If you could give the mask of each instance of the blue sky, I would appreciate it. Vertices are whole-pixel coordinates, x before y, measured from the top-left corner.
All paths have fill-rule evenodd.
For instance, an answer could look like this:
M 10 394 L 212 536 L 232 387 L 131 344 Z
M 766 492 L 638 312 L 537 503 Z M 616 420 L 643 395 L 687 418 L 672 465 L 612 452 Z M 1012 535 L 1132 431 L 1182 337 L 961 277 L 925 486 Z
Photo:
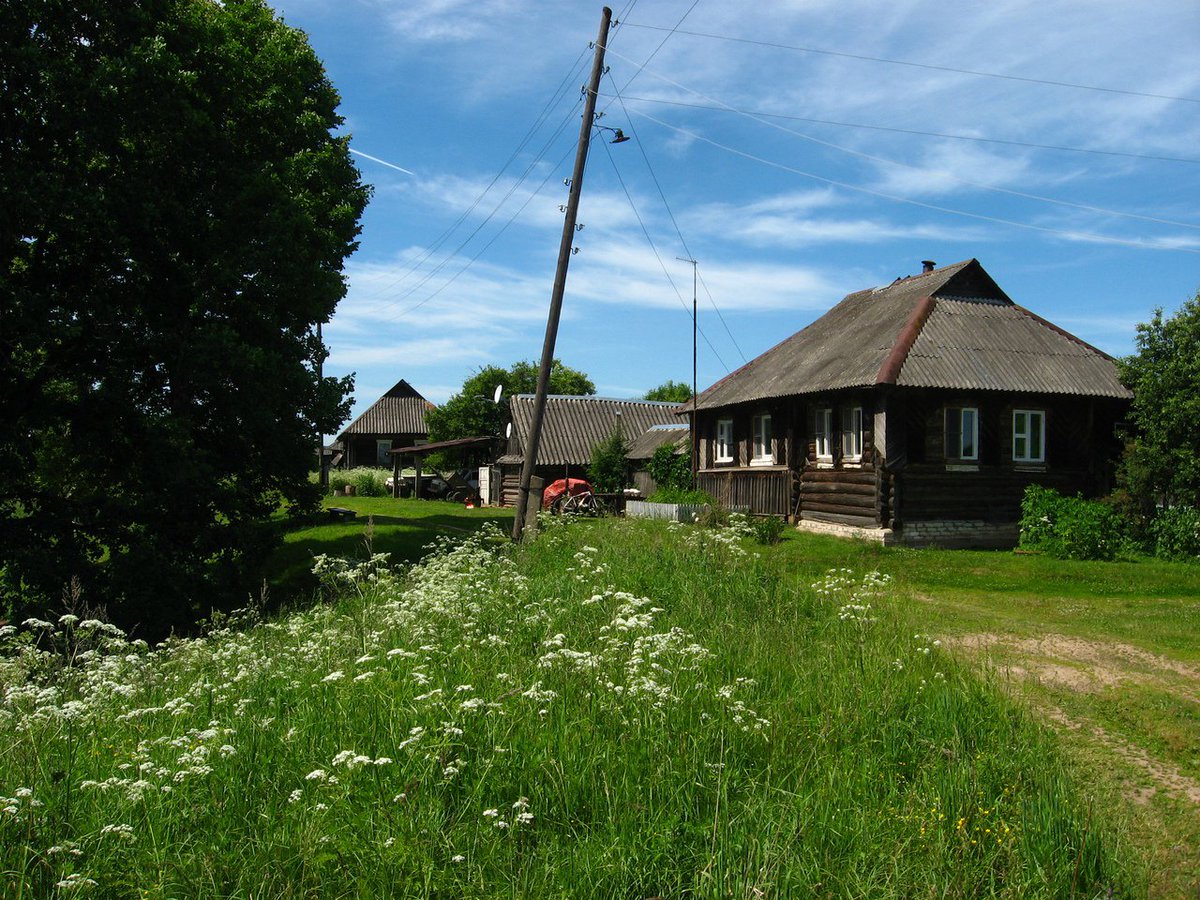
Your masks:
M 605 124 L 634 136 L 627 143 L 592 142 L 556 353 L 590 375 L 602 396 L 633 397 L 668 379 L 691 381 L 692 267 L 677 256 L 699 260 L 699 384 L 702 389 L 813 320 L 847 293 L 919 272 L 923 258 L 947 264 L 976 256 L 1013 299 L 1115 356 L 1133 352 L 1135 327 L 1159 306 L 1171 311 L 1200 288 L 1200 8 L 1193 0 L 939 3 L 918 0 L 731 3 L 726 0 L 639 0 L 617 3 L 599 104 Z M 274 5 L 285 21 L 305 31 L 338 90 L 357 163 L 376 193 L 363 219 L 361 247 L 348 263 L 349 293 L 324 333 L 331 352 L 327 373 L 357 373 L 355 415 L 401 377 L 435 402 L 444 401 L 477 368 L 539 357 L 582 105 L 601 3 L 508 0 L 283 0 Z

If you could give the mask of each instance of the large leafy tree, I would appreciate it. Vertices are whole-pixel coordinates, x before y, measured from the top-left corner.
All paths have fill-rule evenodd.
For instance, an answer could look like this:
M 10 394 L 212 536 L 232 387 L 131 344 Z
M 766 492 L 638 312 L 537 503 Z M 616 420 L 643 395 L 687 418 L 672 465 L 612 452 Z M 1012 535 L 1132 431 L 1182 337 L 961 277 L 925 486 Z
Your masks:
M 156 631 L 243 593 L 270 538 L 263 525 L 282 499 L 298 508 L 316 502 L 307 480 L 317 434 L 334 431 L 347 412 L 348 379 L 316 378 L 316 365 L 326 351 L 313 333 L 344 294 L 342 262 L 352 249 L 368 194 L 348 154 L 348 138 L 335 135 L 338 97 L 302 33 L 286 26 L 259 0 L 7 0 L 0 12 L 0 450 L 0 587 L 10 611 L 55 601 L 65 581 L 79 579 L 86 600 L 107 605 L 111 615 Z
M 506 403 L 493 403 L 496 387 L 502 386 L 504 398 L 515 394 L 535 392 L 539 371 L 537 362 L 520 361 L 505 369 L 494 366 L 483 367 L 466 379 L 461 389 L 443 405 L 427 413 L 426 420 L 431 441 L 441 441 L 461 438 L 499 435 L 507 419 Z M 595 386 L 585 373 L 566 366 L 556 358 L 552 364 L 548 386 L 550 394 L 569 395 L 590 395 L 595 393 Z
M 691 387 L 685 383 L 669 380 L 647 392 L 644 399 L 650 401 L 661 401 L 681 403 L 691 400 L 692 392 Z
M 1122 378 L 1135 394 L 1129 415 L 1135 431 L 1123 462 L 1124 479 L 1129 492 L 1149 510 L 1158 504 L 1183 503 L 1200 508 L 1200 292 L 1165 319 L 1161 309 L 1156 310 L 1152 321 L 1137 326 L 1137 353 L 1121 361 Z

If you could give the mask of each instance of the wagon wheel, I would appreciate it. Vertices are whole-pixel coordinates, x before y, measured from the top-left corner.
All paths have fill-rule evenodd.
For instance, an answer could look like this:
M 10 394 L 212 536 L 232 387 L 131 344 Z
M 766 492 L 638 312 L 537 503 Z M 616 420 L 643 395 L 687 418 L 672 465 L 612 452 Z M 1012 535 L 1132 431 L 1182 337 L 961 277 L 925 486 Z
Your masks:
M 446 501 L 458 503 L 466 500 L 467 492 L 463 490 L 451 490 L 446 497 Z

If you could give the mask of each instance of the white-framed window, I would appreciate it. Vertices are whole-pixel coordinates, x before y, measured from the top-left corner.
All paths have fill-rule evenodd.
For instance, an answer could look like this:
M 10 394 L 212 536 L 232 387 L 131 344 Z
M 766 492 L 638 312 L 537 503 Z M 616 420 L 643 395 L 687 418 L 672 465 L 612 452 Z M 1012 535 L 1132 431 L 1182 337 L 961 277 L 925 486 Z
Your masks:
M 945 432 L 946 436 L 945 455 L 948 460 L 957 460 L 974 461 L 978 460 L 978 409 L 973 407 L 946 407 Z
M 863 452 L 863 410 L 861 406 L 842 408 L 842 455 L 845 460 L 854 462 L 861 461 Z
M 772 433 L 771 415 L 766 413 L 753 416 L 752 423 L 753 462 L 761 464 L 769 464 L 774 462 L 774 458 L 771 445 Z
M 1040 463 L 1045 461 L 1045 413 L 1041 410 L 1024 410 L 1018 409 L 1013 411 L 1013 460 L 1017 462 Z
M 717 420 L 714 460 L 718 462 L 732 462 L 734 458 L 733 433 L 733 420 L 729 418 Z
M 819 462 L 832 462 L 833 456 L 832 434 L 833 430 L 833 412 L 831 408 L 817 408 L 814 412 L 814 432 L 816 457 Z
M 392 448 L 392 442 L 390 439 L 384 440 L 377 439 L 377 452 L 376 463 L 378 466 L 391 467 L 393 463 L 393 458 L 390 452 Z

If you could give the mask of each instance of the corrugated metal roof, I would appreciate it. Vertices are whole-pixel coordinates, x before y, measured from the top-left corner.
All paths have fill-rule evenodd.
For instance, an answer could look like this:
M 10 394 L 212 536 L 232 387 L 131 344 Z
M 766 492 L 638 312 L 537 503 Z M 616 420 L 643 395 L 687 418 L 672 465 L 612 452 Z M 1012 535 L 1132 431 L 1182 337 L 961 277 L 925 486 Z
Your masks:
M 337 436 L 340 441 L 347 435 L 362 434 L 425 436 L 429 432 L 425 420 L 425 412 L 435 407 L 405 381 L 401 380 L 358 417 Z
M 678 449 L 688 449 L 690 445 L 690 429 L 688 424 L 654 425 L 640 436 L 631 442 L 625 458 L 633 460 L 649 459 L 660 446 L 672 446 Z
M 890 383 L 909 386 L 1012 391 L 1126 398 L 1132 394 L 1120 384 L 1114 362 L 1103 353 L 1014 304 L 974 258 L 876 288 L 850 294 L 825 315 L 703 392 L 697 400 L 700 410 L 770 398 Z
M 677 424 L 675 417 L 676 403 L 616 399 L 586 396 L 570 396 L 554 395 L 547 398 L 537 463 L 543 465 L 589 464 L 595 447 L 619 428 L 629 443 L 655 425 Z M 534 396 L 530 394 L 513 396 L 510 405 L 513 426 L 507 453 L 500 462 L 522 461 L 532 418 Z
M 1081 341 L 1051 327 L 1017 305 L 993 305 L 939 298 L 903 365 L 896 383 L 905 386 L 1017 391 L 1084 396 L 1131 397 L 1130 393 L 1120 382 L 1112 360 Z

